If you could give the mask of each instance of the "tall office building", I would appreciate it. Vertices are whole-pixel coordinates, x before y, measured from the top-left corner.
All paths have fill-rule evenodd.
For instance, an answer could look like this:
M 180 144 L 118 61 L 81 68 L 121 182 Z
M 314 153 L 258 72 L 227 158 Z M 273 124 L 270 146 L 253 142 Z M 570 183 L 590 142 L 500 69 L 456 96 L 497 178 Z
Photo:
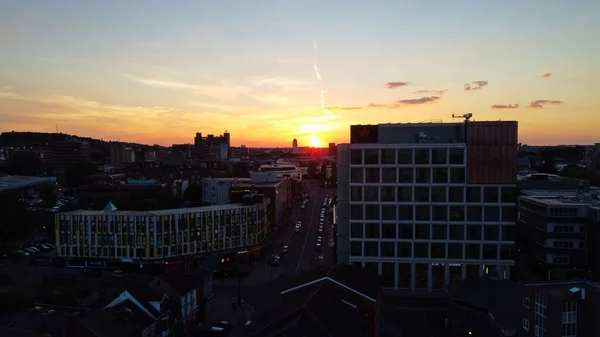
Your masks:
M 515 208 L 513 193 L 516 181 L 517 122 L 467 122 L 455 123 L 351 125 L 351 143 L 338 145 L 338 191 L 337 218 L 338 232 L 337 251 L 339 263 L 359 264 L 374 270 L 383 276 L 387 287 L 397 289 L 428 290 L 441 289 L 454 280 L 483 277 L 510 278 L 510 268 L 514 263 L 511 258 Z

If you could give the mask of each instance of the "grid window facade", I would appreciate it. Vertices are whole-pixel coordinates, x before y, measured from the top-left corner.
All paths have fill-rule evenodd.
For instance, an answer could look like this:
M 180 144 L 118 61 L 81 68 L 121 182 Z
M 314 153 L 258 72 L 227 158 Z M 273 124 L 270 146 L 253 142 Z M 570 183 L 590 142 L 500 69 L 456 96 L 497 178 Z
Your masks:
M 58 256 L 67 258 L 104 259 L 114 259 L 124 261 L 152 261 L 246 247 L 259 244 L 266 235 L 268 217 L 265 211 L 266 205 L 259 204 L 252 206 L 234 206 L 230 205 L 168 210 L 152 212 L 136 212 L 118 211 L 107 213 L 83 211 L 78 211 L 57 215 L 55 233 Z
M 384 278 L 393 278 L 394 282 L 387 282 L 388 286 L 398 289 L 443 289 L 444 285 L 456 280 L 486 276 L 509 278 L 514 223 L 515 205 L 512 199 L 507 200 L 503 195 L 513 192 L 514 186 L 487 186 L 466 184 L 466 149 L 464 145 L 436 144 L 426 144 L 429 146 L 395 146 L 379 145 L 375 147 L 351 148 L 349 164 L 349 258 L 350 262 L 369 266 L 382 274 Z
M 562 320 L 561 318 L 562 326 L 562 337 L 577 337 L 577 301 L 569 301 L 562 304 Z
M 534 314 L 535 318 L 534 335 L 536 337 L 546 337 L 547 323 L 547 298 L 541 293 L 535 293 L 535 303 Z

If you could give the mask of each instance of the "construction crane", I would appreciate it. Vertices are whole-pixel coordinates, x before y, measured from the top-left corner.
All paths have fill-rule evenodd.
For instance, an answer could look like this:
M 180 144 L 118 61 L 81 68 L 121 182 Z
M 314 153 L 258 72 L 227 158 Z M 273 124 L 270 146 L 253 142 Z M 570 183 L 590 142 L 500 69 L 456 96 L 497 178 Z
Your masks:
M 467 114 L 459 115 L 452 114 L 452 118 L 463 118 L 465 122 L 465 123 L 469 122 L 473 115 L 472 113 L 465 113 Z
M 465 113 L 467 114 L 459 115 L 452 114 L 452 118 L 463 118 L 464 120 L 464 140 L 466 143 L 467 137 L 467 129 L 468 129 L 467 125 L 473 115 L 472 113 Z

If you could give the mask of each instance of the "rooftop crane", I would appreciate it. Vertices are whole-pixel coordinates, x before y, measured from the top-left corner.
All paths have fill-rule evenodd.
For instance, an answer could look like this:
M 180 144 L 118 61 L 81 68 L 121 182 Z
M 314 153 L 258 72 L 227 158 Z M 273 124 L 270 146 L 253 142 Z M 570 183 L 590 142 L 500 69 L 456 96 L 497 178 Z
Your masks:
M 464 137 L 465 137 L 464 141 L 466 142 L 467 138 L 467 125 L 470 120 L 473 116 L 473 114 L 471 113 L 465 113 L 467 114 L 459 115 L 452 114 L 452 118 L 463 118 L 464 120 Z

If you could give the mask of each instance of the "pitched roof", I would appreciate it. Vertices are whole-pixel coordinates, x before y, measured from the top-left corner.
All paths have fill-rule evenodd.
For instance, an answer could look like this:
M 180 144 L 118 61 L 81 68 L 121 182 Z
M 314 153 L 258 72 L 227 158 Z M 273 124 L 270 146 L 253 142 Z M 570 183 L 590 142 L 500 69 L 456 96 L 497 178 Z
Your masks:
M 104 207 L 103 211 L 116 211 L 117 209 L 117 208 L 113 203 L 109 201 L 105 207 Z
M 508 280 L 476 279 L 478 280 L 465 280 L 448 285 L 446 289 L 455 301 L 459 301 L 477 307 L 481 310 L 486 311 L 492 314 L 495 322 L 500 328 L 505 330 L 517 328 L 516 326 L 518 319 L 515 315 L 517 314 L 513 309 L 519 307 L 519 284 L 515 282 Z
M 382 285 L 381 277 L 373 273 L 369 270 L 358 266 L 341 264 L 330 268 L 319 268 L 306 271 L 299 274 L 287 282 L 282 293 L 283 294 L 307 286 L 324 281 L 328 282 L 332 282 L 372 301 L 376 301 Z
M 369 317 L 369 311 L 363 311 L 359 303 L 351 303 L 351 299 L 343 299 L 343 293 L 338 290 L 342 288 L 354 294 L 353 298 L 362 298 L 370 302 L 375 302 L 381 286 L 381 282 L 378 277 L 371 278 L 370 272 L 362 268 L 339 266 L 329 269 L 314 270 L 299 274 L 297 280 L 288 283 L 292 287 L 282 291 L 286 298 L 281 306 L 275 309 L 279 316 L 273 312 L 268 312 L 262 317 L 255 319 L 253 325 L 259 328 L 250 336 L 259 337 L 298 336 L 332 337 L 343 336 L 368 336 L 373 326 L 373 317 Z M 363 280 L 364 284 L 360 284 L 347 278 L 352 271 L 357 281 Z M 350 286 L 346 283 L 356 286 L 360 291 Z

